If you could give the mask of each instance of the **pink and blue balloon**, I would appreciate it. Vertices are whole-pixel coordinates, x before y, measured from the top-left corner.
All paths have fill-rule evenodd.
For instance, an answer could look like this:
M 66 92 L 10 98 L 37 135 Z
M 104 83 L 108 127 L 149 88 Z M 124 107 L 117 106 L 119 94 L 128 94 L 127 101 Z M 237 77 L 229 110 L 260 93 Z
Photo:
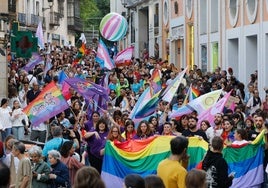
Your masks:
M 128 24 L 126 19 L 121 15 L 117 13 L 112 12 L 103 17 L 102 21 L 101 19 L 100 28 L 100 32 L 103 37 L 107 40 L 112 41 L 118 41 L 122 39 L 126 34 L 128 29 Z

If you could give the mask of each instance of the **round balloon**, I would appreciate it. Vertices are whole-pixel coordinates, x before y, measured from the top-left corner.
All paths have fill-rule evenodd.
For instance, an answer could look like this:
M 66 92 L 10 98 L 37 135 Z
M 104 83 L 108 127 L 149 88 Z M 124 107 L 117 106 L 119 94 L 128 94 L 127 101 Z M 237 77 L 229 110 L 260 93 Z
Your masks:
M 128 24 L 126 19 L 121 15 L 117 13 L 112 12 L 103 17 L 100 24 L 100 32 L 102 36 L 106 39 L 110 41 L 118 41 L 123 38 L 126 34 L 128 28 Z

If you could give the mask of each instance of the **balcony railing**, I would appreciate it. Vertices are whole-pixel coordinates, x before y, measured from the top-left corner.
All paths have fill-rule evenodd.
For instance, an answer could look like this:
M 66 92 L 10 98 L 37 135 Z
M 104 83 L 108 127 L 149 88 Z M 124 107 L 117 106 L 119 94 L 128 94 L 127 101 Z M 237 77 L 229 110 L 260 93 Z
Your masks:
M 18 13 L 18 21 L 21 26 L 26 26 L 37 27 L 40 21 L 42 21 L 42 27 L 45 28 L 45 18 L 43 17 L 38 16 L 33 14 L 29 15 L 28 15 L 24 13 Z
M 68 17 L 68 28 L 69 30 L 78 31 L 82 31 L 83 27 L 83 25 L 80 19 L 81 18 L 73 17 Z
M 38 15 L 31 14 L 31 21 L 30 25 L 34 26 L 38 26 L 40 20 L 41 21 L 42 21 L 41 17 L 37 16 Z
M 129 8 L 137 6 L 137 5 L 148 1 L 149 0 L 121 0 L 121 1 L 125 7 L 129 7 Z
M 50 20 L 49 25 L 52 27 L 61 25 L 59 23 L 61 16 L 58 12 L 50 12 Z
M 18 13 L 18 21 L 20 25 L 25 26 L 26 24 L 26 14 L 24 13 Z

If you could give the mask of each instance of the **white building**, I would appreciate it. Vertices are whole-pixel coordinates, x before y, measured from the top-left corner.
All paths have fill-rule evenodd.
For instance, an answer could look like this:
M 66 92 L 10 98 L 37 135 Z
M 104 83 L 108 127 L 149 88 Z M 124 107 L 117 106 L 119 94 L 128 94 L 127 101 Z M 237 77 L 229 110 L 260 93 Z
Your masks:
M 258 87 L 262 96 L 264 95 L 263 88 L 268 86 L 268 80 L 266 74 L 268 71 L 268 57 L 267 53 L 268 47 L 268 0 L 121 0 L 121 3 L 125 6 L 128 13 L 129 30 L 127 38 L 127 45 L 131 44 L 135 44 L 135 57 L 139 57 L 140 53 L 144 48 L 148 48 L 150 56 L 158 56 L 178 66 L 179 68 L 189 66 L 198 65 L 204 72 L 208 71 L 213 72 L 219 65 L 224 71 L 231 67 L 234 69 L 234 75 L 241 81 L 245 83 L 249 83 L 249 76 L 257 70 L 258 72 Z M 116 1 L 111 1 L 111 4 L 115 3 Z
M 56 45 L 61 45 L 68 44 L 75 45 L 75 31 L 82 31 L 82 25 L 79 19 L 80 17 L 80 9 L 79 0 L 21 0 L 17 1 L 16 8 L 17 15 L 18 15 L 17 19 L 20 26 L 20 30 L 30 30 L 36 32 L 37 25 L 41 21 L 43 26 L 44 38 L 45 42 L 50 42 Z

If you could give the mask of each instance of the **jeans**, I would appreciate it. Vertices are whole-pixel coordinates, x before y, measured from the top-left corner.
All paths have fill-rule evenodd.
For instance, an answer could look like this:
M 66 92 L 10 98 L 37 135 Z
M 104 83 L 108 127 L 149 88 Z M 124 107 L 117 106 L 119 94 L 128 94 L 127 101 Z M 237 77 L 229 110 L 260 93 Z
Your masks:
M 23 140 L 24 138 L 24 126 L 21 126 L 17 127 L 12 127 L 12 132 L 16 139 L 19 140 Z
M 1 132 L 2 140 L 3 141 L 5 141 L 6 137 L 10 135 L 11 135 L 12 128 L 6 128 L 5 130 Z

